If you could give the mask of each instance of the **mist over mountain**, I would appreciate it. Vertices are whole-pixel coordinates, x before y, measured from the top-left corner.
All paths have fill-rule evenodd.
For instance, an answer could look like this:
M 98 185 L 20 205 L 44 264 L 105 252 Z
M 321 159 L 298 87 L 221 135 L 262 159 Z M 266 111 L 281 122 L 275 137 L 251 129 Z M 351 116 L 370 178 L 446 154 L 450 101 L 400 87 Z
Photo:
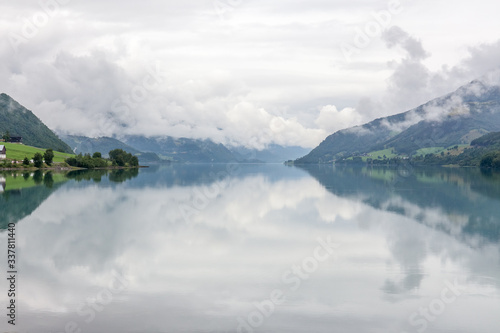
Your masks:
M 433 147 L 447 147 L 452 145 L 467 144 L 487 133 L 500 130 L 500 88 L 498 82 L 498 74 L 493 73 L 461 87 L 454 92 L 433 100 L 412 110 L 391 116 L 377 119 L 364 125 L 338 131 L 328 137 L 307 155 L 296 160 L 295 163 L 328 163 L 340 158 L 358 155 L 389 148 L 393 149 L 395 153 L 412 155 L 419 149 Z
M 176 138 L 169 136 L 148 136 L 131 135 L 118 138 L 108 137 L 101 137 L 93 138 L 81 135 L 61 134 L 59 137 L 53 132 L 30 111 L 25 108 L 6 94 L 0 94 L 0 134 L 8 131 L 12 135 L 18 135 L 23 137 L 23 143 L 31 146 L 78 154 L 91 154 L 95 152 L 101 152 L 105 158 L 112 149 L 122 149 L 137 156 L 142 163 L 152 162 L 171 161 L 186 163 L 213 163 L 246 162 L 279 163 L 285 160 L 299 157 L 305 154 L 309 150 L 299 147 L 286 147 L 274 144 L 260 150 L 247 148 L 241 146 L 228 148 L 222 144 L 216 143 L 209 139 L 203 139 Z

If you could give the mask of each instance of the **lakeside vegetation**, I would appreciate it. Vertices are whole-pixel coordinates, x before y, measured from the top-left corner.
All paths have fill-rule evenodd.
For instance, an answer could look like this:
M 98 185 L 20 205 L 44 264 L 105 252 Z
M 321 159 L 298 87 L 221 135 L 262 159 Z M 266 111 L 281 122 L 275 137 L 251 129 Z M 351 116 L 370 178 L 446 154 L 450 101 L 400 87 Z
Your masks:
M 407 163 L 417 166 L 448 166 L 489 168 L 500 169 L 500 150 L 494 150 L 483 148 L 476 148 L 470 147 L 464 149 L 462 153 L 455 155 L 446 150 L 439 153 L 430 153 L 423 155 L 414 155 L 410 157 L 404 156 L 383 157 L 374 158 L 363 156 L 364 157 L 357 156 L 336 160 L 334 164 L 357 164 L 380 165 L 397 165 Z
M 138 157 L 121 149 L 110 150 L 108 159 L 103 158 L 101 152 L 96 152 L 92 155 L 88 154 L 83 155 L 81 154 L 77 155 L 59 152 L 52 149 L 43 149 L 16 143 L 0 142 L 7 148 L 6 159 L 0 161 L 0 169 L 34 169 L 51 168 L 55 169 L 66 168 L 83 168 L 87 169 L 104 168 L 135 168 L 139 167 L 139 162 Z
M 417 166 L 448 166 L 475 167 L 500 169 L 500 132 L 492 132 L 472 141 L 470 145 L 463 144 L 446 147 L 429 147 L 416 150 L 409 154 L 398 153 L 397 148 L 387 148 L 384 150 L 375 151 L 360 155 L 356 154 L 336 159 L 334 164 L 357 164 L 380 165 L 396 165 L 408 163 Z
M 65 161 L 69 166 L 90 169 L 113 167 L 126 167 L 135 168 L 139 166 L 138 158 L 130 153 L 128 153 L 121 149 L 115 149 L 109 152 L 109 159 L 104 159 L 100 152 L 95 152 L 92 156 L 89 154 L 84 155 L 80 154 L 74 157 L 67 158 Z

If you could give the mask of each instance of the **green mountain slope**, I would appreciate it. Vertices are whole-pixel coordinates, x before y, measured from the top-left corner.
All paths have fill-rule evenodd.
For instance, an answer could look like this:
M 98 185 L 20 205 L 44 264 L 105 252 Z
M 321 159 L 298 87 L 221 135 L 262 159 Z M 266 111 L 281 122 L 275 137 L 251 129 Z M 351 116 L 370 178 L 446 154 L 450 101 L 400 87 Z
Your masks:
M 480 81 L 474 81 L 450 94 L 434 100 L 407 112 L 388 117 L 377 119 L 365 125 L 339 131 L 329 136 L 317 147 L 307 155 L 296 160 L 296 164 L 323 163 L 329 163 L 344 157 L 357 156 L 367 153 L 392 148 L 396 154 L 413 155 L 418 149 L 434 147 L 448 147 L 453 145 L 468 144 L 475 139 L 489 132 L 500 131 L 500 88 L 496 86 L 489 86 Z
M 59 138 L 29 110 L 25 108 L 9 96 L 2 93 L 0 96 L 0 133 L 8 132 L 12 135 L 22 136 L 24 144 L 45 149 L 51 148 L 57 151 L 68 153 L 72 153 L 71 148 Z
M 472 141 L 471 144 L 472 146 L 483 147 L 491 148 L 500 149 L 500 132 L 492 132 Z

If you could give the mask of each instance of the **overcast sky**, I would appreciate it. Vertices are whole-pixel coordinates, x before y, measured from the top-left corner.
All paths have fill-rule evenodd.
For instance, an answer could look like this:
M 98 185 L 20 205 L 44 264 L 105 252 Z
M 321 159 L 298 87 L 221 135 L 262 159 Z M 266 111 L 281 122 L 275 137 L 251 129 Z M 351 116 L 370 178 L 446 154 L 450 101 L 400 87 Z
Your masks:
M 467 1 L 421 0 L 380 1 L 374 0 L 191 0 L 176 1 L 166 0 L 121 1 L 99 0 L 2 1 L 0 15 L 0 92 L 5 92 L 30 109 L 54 131 L 91 136 L 135 134 L 201 138 L 210 138 L 218 142 L 259 147 L 272 143 L 313 147 L 334 131 L 366 122 L 378 117 L 402 112 L 449 92 L 499 66 L 500 58 L 500 2 L 488 0 Z

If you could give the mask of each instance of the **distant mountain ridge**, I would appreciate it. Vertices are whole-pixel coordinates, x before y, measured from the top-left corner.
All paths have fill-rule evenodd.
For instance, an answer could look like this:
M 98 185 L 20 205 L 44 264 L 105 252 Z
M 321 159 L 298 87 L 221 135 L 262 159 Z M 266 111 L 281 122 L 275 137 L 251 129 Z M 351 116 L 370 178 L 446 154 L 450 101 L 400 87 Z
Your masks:
M 7 131 L 12 135 L 22 136 L 23 144 L 46 149 L 51 148 L 57 151 L 68 153 L 72 153 L 72 149 L 64 142 L 37 117 L 29 110 L 24 107 L 12 98 L 3 92 L 0 96 L 0 133 L 4 135 Z
M 192 163 L 224 163 L 237 162 L 237 159 L 224 145 L 215 143 L 208 139 L 203 140 L 197 139 L 179 138 L 175 138 L 168 136 L 156 136 L 150 137 L 135 135 L 120 138 L 123 142 L 132 147 L 141 151 L 148 151 L 156 153 L 163 159 L 177 162 Z
M 275 144 L 270 144 L 269 146 L 262 150 L 253 149 L 241 146 L 231 147 L 227 148 L 235 155 L 238 160 L 242 161 L 270 163 L 282 163 L 287 160 L 299 158 L 310 151 L 310 149 L 300 147 L 296 146 L 283 146 Z
M 108 137 L 91 138 L 83 136 L 65 135 L 61 135 L 60 138 L 70 146 L 75 154 L 92 154 L 95 152 L 101 152 L 102 156 L 106 158 L 108 157 L 111 150 L 117 149 L 121 149 L 138 157 L 140 162 L 159 162 L 160 158 L 155 153 L 143 152 L 128 145 L 114 138 Z
M 391 116 L 377 119 L 364 125 L 341 130 L 329 136 L 317 147 L 308 154 L 296 160 L 295 163 L 302 164 L 330 163 L 338 159 L 390 148 L 394 149 L 396 153 L 411 155 L 419 149 L 433 147 L 446 147 L 459 144 L 469 144 L 474 140 L 489 132 L 500 131 L 500 87 L 480 80 L 475 80 L 451 93 L 436 99 L 409 111 Z

